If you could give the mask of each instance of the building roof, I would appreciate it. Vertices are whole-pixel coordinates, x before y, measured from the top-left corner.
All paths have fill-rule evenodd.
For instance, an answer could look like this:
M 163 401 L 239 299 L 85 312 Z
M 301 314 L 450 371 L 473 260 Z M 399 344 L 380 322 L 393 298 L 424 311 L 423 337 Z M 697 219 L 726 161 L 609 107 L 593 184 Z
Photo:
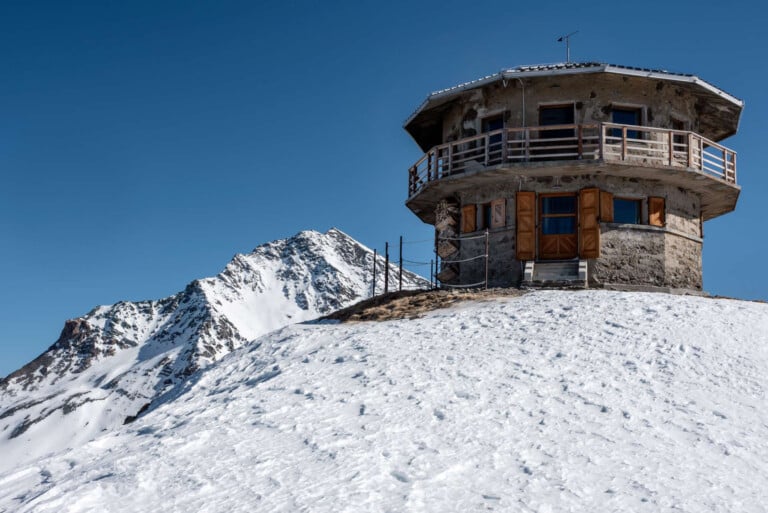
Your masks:
M 501 70 L 497 73 L 431 93 L 427 98 L 404 123 L 406 127 L 424 110 L 443 104 L 453 97 L 463 92 L 491 83 L 502 80 L 512 80 L 535 77 L 603 72 L 629 76 L 660 79 L 697 85 L 735 105 L 740 109 L 745 105 L 743 101 L 692 74 L 685 74 L 653 69 L 594 62 L 577 63 L 570 62 L 550 64 L 519 66 L 515 68 Z

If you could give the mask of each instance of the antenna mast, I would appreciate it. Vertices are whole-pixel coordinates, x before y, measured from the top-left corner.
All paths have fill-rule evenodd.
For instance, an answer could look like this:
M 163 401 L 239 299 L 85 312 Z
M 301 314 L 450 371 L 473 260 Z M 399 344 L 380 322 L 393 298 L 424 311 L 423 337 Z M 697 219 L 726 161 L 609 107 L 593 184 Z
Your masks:
M 570 63 L 570 37 L 578 33 L 578 30 L 569 34 L 562 36 L 557 39 L 557 42 L 561 42 L 565 41 L 566 45 L 566 63 Z

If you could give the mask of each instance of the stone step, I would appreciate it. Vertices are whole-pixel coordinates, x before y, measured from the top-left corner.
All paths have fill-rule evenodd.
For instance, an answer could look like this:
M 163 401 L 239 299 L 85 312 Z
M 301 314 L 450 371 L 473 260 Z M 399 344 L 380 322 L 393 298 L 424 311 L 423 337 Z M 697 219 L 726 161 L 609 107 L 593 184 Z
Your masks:
M 539 262 L 530 261 L 526 263 L 524 278 L 522 285 L 528 287 L 569 287 L 586 288 L 587 284 L 587 264 L 586 260 L 583 261 L 575 260 L 569 261 Z
M 570 281 L 578 279 L 578 261 L 570 261 L 568 262 L 539 262 L 534 265 L 533 281 Z

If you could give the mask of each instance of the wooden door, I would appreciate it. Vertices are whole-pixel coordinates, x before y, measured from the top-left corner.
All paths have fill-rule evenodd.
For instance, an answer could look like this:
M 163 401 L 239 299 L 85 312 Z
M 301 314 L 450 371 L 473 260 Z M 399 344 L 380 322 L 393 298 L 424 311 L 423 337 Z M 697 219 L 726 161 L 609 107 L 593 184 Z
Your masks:
M 539 259 L 570 259 L 578 256 L 577 215 L 577 196 L 572 193 L 563 193 L 559 194 L 541 194 L 539 201 Z

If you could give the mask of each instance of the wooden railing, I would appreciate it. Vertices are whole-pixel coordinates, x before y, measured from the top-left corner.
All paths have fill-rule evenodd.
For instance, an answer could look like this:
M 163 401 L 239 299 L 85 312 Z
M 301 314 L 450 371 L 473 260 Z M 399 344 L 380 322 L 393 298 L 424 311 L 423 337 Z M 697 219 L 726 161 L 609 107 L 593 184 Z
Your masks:
M 567 125 L 500 129 L 433 147 L 409 169 L 409 197 L 417 193 L 428 183 L 449 176 L 478 171 L 494 166 L 549 161 L 584 160 L 622 161 L 648 167 L 674 167 L 689 168 L 734 184 L 736 183 L 736 153 L 693 132 L 608 123 L 601 124 Z

